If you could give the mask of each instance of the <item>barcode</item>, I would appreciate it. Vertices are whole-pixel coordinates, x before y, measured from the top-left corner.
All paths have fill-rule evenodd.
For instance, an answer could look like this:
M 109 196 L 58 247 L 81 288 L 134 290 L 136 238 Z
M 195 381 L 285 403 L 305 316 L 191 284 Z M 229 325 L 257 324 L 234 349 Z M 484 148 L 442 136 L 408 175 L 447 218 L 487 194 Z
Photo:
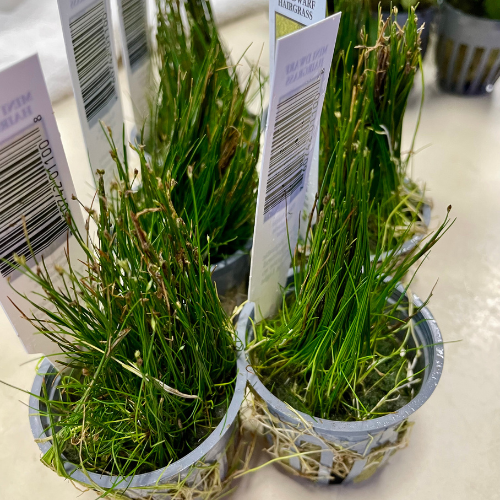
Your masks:
M 109 35 L 107 14 L 104 2 L 101 0 L 89 10 L 70 22 L 70 30 L 77 70 L 87 121 L 91 126 L 98 122 L 93 120 L 111 101 L 117 99 L 113 61 Z
M 147 17 L 146 6 L 144 0 L 122 0 L 122 4 L 123 18 L 129 62 L 131 69 L 138 67 L 143 60 L 148 56 Z
M 264 207 L 265 221 L 269 218 L 271 211 L 287 198 L 291 198 L 303 188 L 305 171 L 307 167 L 310 147 L 312 139 L 311 133 L 314 127 L 314 121 L 320 95 L 321 77 L 298 91 L 278 104 L 274 131 L 273 135 L 269 170 Z
M 11 140 L 7 145 L 0 146 L 0 272 L 5 278 L 15 270 L 8 262 L 15 264 L 14 255 L 25 256 L 27 261 L 31 256 L 30 246 L 35 255 L 39 255 L 69 229 L 59 208 L 57 191 L 44 166 L 43 151 L 50 150 L 48 141 L 44 139 L 43 130 L 40 126 L 36 126 L 28 132 L 24 132 Z M 29 239 L 29 246 L 26 239 L 22 219 L 23 215 Z

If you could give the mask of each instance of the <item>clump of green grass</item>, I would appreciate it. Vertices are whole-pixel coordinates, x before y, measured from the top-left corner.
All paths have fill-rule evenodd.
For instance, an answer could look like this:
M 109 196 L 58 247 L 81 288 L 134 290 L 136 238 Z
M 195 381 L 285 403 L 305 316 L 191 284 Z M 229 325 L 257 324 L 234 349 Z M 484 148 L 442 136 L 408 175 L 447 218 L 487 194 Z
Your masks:
M 377 245 L 379 216 L 383 222 L 390 221 L 393 227 L 398 228 L 396 236 L 407 232 L 408 226 L 417 231 L 424 195 L 408 177 L 408 169 L 411 153 L 405 156 L 402 151 L 402 128 L 409 95 L 414 82 L 415 74 L 421 65 L 420 48 L 420 36 L 414 7 L 410 12 L 406 23 L 402 28 L 397 24 L 394 11 L 384 22 L 379 11 L 378 23 L 372 23 L 369 2 L 362 0 L 349 1 L 338 0 L 333 7 L 343 12 L 322 118 L 322 148 L 320 164 L 320 180 L 329 175 L 327 165 L 338 142 L 343 121 L 350 115 L 353 104 L 359 98 L 357 84 L 369 72 L 376 74 L 375 78 L 365 79 L 364 97 L 371 103 L 366 109 L 367 145 L 371 153 L 370 167 L 371 177 L 370 199 L 374 201 L 373 210 L 370 216 L 370 239 L 373 252 Z M 398 241 L 392 240 L 391 247 Z M 347 79 L 345 75 L 354 75 Z
M 404 296 L 394 297 L 395 288 L 411 267 L 434 246 L 450 225 L 448 218 L 417 250 L 398 261 L 391 252 L 382 259 L 388 241 L 396 240 L 395 251 L 405 241 L 412 229 L 410 224 L 406 233 L 397 237 L 391 223 L 379 223 L 374 261 L 370 256 L 370 218 L 375 210 L 381 211 L 372 198 L 373 178 L 372 116 L 374 80 L 380 77 L 375 71 L 343 72 L 342 90 L 352 93 L 352 99 L 342 101 L 347 110 L 342 110 L 337 129 L 338 138 L 315 207 L 317 218 L 316 226 L 308 228 L 309 258 L 298 252 L 293 255 L 294 275 L 294 289 L 284 291 L 281 311 L 278 316 L 255 325 L 255 340 L 249 346 L 254 369 L 267 387 L 277 396 L 295 408 L 317 417 L 344 421 L 371 419 L 391 412 L 407 403 L 418 389 L 421 378 L 415 368 L 418 349 L 413 343 L 413 318 L 418 311 Z
M 138 173 L 129 182 L 127 158 L 122 163 L 112 140 L 112 151 L 121 179 L 107 193 L 100 173 L 97 193 L 98 209 L 88 208 L 89 218 L 86 225 L 96 226 L 95 238 L 80 234 L 72 218 L 68 215 L 69 228 L 86 255 L 83 274 L 77 271 L 77 263 L 68 258 L 68 271 L 57 268 L 59 285 L 53 278 L 56 273 L 41 260 L 33 271 L 18 257 L 21 270 L 35 282 L 48 306 L 38 306 L 28 297 L 35 311 L 28 319 L 38 332 L 56 342 L 63 353 L 56 358 L 63 367 L 60 389 L 62 401 L 44 399 L 51 422 L 52 448 L 42 459 L 64 476 L 63 455 L 85 471 L 126 477 L 164 467 L 196 448 L 223 418 L 233 393 L 236 374 L 236 346 L 233 326 L 222 308 L 207 265 L 203 261 L 195 198 L 194 218 L 187 225 L 174 208 L 171 197 L 177 188 L 173 179 L 166 181 L 159 179 L 148 184 L 151 206 L 143 211 L 138 206 L 134 189 Z M 138 149 L 143 176 L 150 170 L 143 151 Z M 190 192 L 195 195 L 193 178 Z
M 210 237 L 213 262 L 243 247 L 252 236 L 258 178 L 256 169 L 259 153 L 260 119 L 248 113 L 247 105 L 260 91 L 252 91 L 255 75 L 251 74 L 240 89 L 236 66 L 228 63 L 229 57 L 222 44 L 212 16 L 210 4 L 207 0 L 195 0 L 185 3 L 185 17 L 180 3 L 174 0 L 159 1 L 157 65 L 159 69 L 159 87 L 155 105 L 152 112 L 151 135 L 147 148 L 152 154 L 151 164 L 155 176 L 164 180 L 169 176 L 175 179 L 178 185 L 172 196 L 173 205 L 185 220 L 193 220 L 194 205 L 191 189 L 192 181 L 198 205 L 201 239 L 203 246 Z M 201 252 L 207 257 L 206 247 Z

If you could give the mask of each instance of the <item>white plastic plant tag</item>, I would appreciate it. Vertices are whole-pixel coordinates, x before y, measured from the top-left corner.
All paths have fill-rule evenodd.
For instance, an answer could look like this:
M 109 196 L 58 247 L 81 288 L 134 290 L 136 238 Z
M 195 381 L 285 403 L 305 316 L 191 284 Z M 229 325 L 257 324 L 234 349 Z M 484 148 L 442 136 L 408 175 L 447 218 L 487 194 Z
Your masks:
M 152 86 L 151 66 L 148 13 L 147 0 L 118 0 L 119 18 L 122 40 L 123 59 L 126 70 L 136 127 L 135 134 L 139 134 L 146 123 L 149 110 L 150 93 Z
M 327 7 L 326 0 L 301 0 L 297 1 L 281 0 L 270 0 L 269 4 L 270 34 L 270 72 L 272 76 L 274 67 L 276 42 L 278 39 L 324 19 L 326 15 L 326 11 Z M 318 191 L 319 177 L 319 152 L 320 140 L 318 131 L 310 170 L 306 183 L 306 190 L 304 206 L 300 229 L 300 236 L 302 240 L 306 238 L 307 220 L 308 216 L 313 209 L 315 196 Z
M 74 237 L 69 233 L 65 215 L 69 207 L 81 234 L 85 234 L 84 220 L 78 202 L 71 199 L 75 192 L 38 57 L 35 55 L 7 69 L 0 73 L 0 301 L 20 339 L 29 353 L 43 353 L 47 355 L 59 351 L 58 346 L 42 335 L 34 335 L 36 329 L 21 314 L 14 304 L 27 316 L 31 316 L 30 311 L 32 306 L 15 292 L 28 295 L 30 299 L 49 308 L 45 300 L 33 292 L 43 293 L 32 280 L 10 265 L 15 265 L 14 255 L 23 256 L 31 269 L 36 269 L 36 263 L 31 251 L 39 263 L 44 260 L 56 287 L 61 279 L 54 266 L 66 267 L 67 261 L 65 251 L 69 248 L 72 265 L 77 269 L 84 254 Z M 43 319 L 38 312 L 37 317 Z
M 326 0 L 269 0 L 270 51 L 270 72 L 272 77 L 274 68 L 276 45 L 278 39 L 290 34 L 300 29 L 318 22 L 324 19 L 326 15 Z
M 116 176 L 116 166 L 109 153 L 110 148 L 100 124 L 101 121 L 112 130 L 114 139 L 121 145 L 124 120 L 118 78 L 118 69 L 114 43 L 109 0 L 58 0 L 64 38 L 78 111 L 92 171 L 94 175 L 97 169 L 105 171 L 104 181 L 107 189 Z
M 257 321 L 275 313 L 281 298 L 281 287 L 285 286 L 288 271 L 291 261 L 289 247 L 293 250 L 296 246 L 300 217 L 304 204 L 305 184 L 312 160 L 316 137 L 339 26 L 340 13 L 277 40 L 276 65 L 271 88 L 268 123 L 265 137 L 262 170 L 260 176 L 250 278 L 249 299 L 256 304 Z

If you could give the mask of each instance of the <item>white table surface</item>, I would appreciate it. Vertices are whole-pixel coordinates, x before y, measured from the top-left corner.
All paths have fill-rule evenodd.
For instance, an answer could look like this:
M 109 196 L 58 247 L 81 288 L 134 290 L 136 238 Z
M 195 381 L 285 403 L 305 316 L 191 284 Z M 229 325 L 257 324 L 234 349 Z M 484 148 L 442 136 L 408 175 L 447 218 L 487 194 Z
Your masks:
M 436 87 L 433 56 L 430 52 L 425 63 L 426 101 L 416 147 L 426 147 L 415 157 L 414 177 L 425 181 L 434 202 L 434 224 L 443 219 L 447 205 L 453 205 L 452 215 L 457 218 L 455 225 L 436 247 L 420 271 L 413 288 L 421 297 L 426 296 L 439 278 L 430 306 L 446 341 L 462 340 L 446 346 L 444 374 L 434 396 L 417 412 L 410 446 L 393 457 L 388 465 L 367 482 L 354 486 L 321 488 L 289 478 L 279 467 L 271 465 L 241 479 L 231 498 L 242 500 L 302 500 L 306 499 L 385 500 L 448 499 L 453 500 L 500 499 L 500 161 L 500 87 L 487 97 L 465 98 L 442 94 Z M 30 432 L 25 394 L 0 386 L 0 500 L 46 500 L 95 499 L 97 495 L 91 492 L 82 493 L 40 463 L 39 452 Z M 89 174 L 74 101 L 68 98 L 54 107 L 78 196 L 90 196 Z M 34 375 L 34 356 L 26 355 L 5 315 L 0 310 L 0 379 L 29 391 Z M 260 65 L 266 74 L 269 62 L 267 41 L 268 23 L 265 13 L 223 27 L 223 34 L 235 57 L 253 42 L 246 56 L 256 62 L 264 44 Z M 405 124 L 404 143 L 409 144 L 418 109 L 418 84 L 411 97 Z M 255 460 L 266 461 L 262 455 Z

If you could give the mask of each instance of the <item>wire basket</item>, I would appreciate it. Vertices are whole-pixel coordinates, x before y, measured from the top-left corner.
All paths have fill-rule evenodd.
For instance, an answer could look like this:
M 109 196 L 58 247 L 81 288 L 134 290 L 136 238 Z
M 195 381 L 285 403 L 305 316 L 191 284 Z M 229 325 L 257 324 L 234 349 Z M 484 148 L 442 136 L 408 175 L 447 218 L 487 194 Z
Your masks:
M 446 91 L 466 95 L 477 95 L 491 92 L 500 75 L 500 21 L 480 18 L 468 15 L 452 7 L 446 3 L 443 3 L 439 23 L 439 37 L 436 56 L 438 68 L 438 79 L 440 87 Z

